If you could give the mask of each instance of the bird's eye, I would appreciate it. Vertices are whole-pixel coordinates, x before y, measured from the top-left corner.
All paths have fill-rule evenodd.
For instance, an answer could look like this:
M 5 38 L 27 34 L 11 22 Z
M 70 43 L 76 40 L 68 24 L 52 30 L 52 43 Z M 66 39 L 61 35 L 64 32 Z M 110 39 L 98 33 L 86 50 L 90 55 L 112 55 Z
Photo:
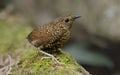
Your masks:
M 66 24 L 68 21 L 69 23 L 69 19 L 65 19 Z

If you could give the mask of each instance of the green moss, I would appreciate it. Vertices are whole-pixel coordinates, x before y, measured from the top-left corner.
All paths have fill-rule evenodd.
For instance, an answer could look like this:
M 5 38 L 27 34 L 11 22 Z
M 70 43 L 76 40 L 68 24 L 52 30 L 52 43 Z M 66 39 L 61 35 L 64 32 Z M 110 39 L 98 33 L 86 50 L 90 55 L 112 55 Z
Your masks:
M 16 25 L 12 24 L 14 25 L 8 24 L 10 23 L 6 21 L 8 20 L 4 21 L 0 21 L 0 51 L 1 55 L 5 55 L 4 54 L 9 52 L 9 53 L 13 52 L 12 53 L 17 49 L 19 48 L 19 49 L 24 47 L 25 43 L 26 38 L 25 40 L 25 38 L 27 34 L 28 34 L 31 29 L 30 27 L 25 26 L 21 26 L 18 24 L 19 25 L 15 24 Z
M 68 54 L 61 52 L 61 53 L 57 55 L 55 53 L 57 59 L 63 64 L 54 63 L 51 59 L 47 58 L 48 59 L 43 59 L 41 60 L 42 57 L 44 57 L 44 55 L 39 53 L 33 49 L 33 50 L 30 51 L 30 50 L 21 56 L 21 60 L 19 64 L 17 66 L 19 67 L 16 67 L 14 66 L 12 71 L 14 75 L 18 74 L 19 73 L 21 75 L 27 75 L 25 74 L 29 75 L 27 74 L 32 75 L 64 75 L 62 74 L 67 75 L 78 75 L 79 72 L 80 74 L 80 70 L 82 70 L 72 57 Z

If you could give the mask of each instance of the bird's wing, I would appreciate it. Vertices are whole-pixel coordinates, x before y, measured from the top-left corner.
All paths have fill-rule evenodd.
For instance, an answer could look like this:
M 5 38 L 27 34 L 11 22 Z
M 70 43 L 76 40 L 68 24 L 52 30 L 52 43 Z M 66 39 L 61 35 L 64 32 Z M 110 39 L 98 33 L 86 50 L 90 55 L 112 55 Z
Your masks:
M 47 34 L 39 31 L 43 31 L 39 29 L 36 29 L 34 30 L 29 34 L 27 38 L 31 44 L 32 44 L 36 47 L 38 47 L 42 44 L 48 43 L 51 39 L 51 35 L 49 34 Z

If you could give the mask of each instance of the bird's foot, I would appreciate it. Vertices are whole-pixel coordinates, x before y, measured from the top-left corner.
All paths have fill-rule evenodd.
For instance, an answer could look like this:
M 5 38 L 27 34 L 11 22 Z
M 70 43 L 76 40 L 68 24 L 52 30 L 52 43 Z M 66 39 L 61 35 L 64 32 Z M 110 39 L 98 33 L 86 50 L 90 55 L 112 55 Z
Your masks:
M 57 63 L 61 64 L 62 63 L 58 61 L 57 58 L 56 59 L 53 55 L 51 56 L 42 57 L 41 60 L 51 58 L 52 60 L 53 61 L 55 62 L 53 63 Z
M 56 58 L 52 55 L 48 53 L 41 50 L 39 50 L 39 52 L 44 54 L 48 56 L 49 57 L 42 57 L 41 60 L 48 58 L 50 58 L 55 62 L 53 63 L 63 64 L 56 59 L 58 58 Z

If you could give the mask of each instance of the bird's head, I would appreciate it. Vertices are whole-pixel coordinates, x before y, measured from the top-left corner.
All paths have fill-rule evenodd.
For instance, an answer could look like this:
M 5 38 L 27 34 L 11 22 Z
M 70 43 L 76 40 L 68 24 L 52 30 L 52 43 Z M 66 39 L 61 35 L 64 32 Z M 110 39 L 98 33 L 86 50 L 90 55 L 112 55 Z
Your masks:
M 77 19 L 81 17 L 82 16 L 75 16 L 67 15 L 69 16 L 58 17 L 54 22 L 58 25 L 62 25 L 60 24 L 68 26 L 68 28 L 71 28 L 73 22 Z

